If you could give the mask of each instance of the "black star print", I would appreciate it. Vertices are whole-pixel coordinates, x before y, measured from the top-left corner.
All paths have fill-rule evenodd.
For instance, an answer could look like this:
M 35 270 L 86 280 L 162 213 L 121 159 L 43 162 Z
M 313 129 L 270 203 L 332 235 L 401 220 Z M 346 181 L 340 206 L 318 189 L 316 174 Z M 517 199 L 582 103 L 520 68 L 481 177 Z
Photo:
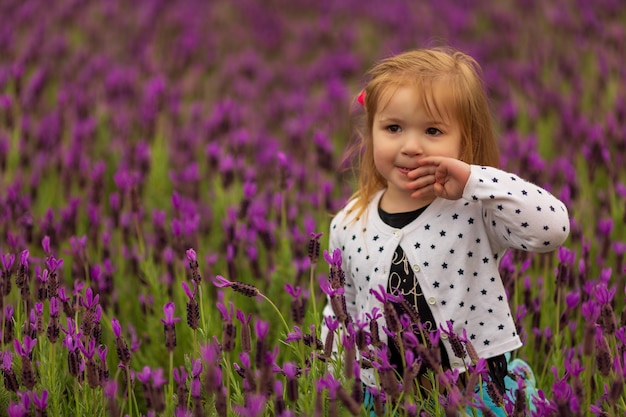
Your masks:
M 552 206 L 549 207 L 552 212 L 555 212 L 555 208 Z
M 430 225 L 428 224 L 424 226 L 425 230 L 430 230 Z
M 360 246 L 357 250 L 358 254 L 359 253 L 363 250 L 362 249 Z
M 483 344 L 486 346 L 490 344 L 490 342 L 487 338 L 486 340 L 484 340 Z
M 459 215 L 455 213 L 455 214 L 452 215 L 453 220 L 454 220 L 458 219 Z
M 474 224 L 474 220 L 473 218 L 469 218 L 468 221 L 469 224 Z
M 503 301 L 503 297 L 501 294 L 499 297 L 498 295 L 498 300 L 501 301 Z
M 467 257 L 473 257 L 473 251 L 472 253 L 471 251 L 467 253 Z
M 428 267 L 429 266 L 429 262 L 427 261 L 426 260 L 423 264 L 424 267 Z
M 431 248 L 433 251 L 436 247 L 434 244 L 431 244 Z
M 415 243 L 414 247 L 417 249 L 421 248 L 419 247 L 421 246 L 419 242 Z
M 379 252 L 381 252 L 381 254 L 384 250 L 384 247 L 382 246 L 380 247 L 379 248 Z
M 475 305 L 471 305 L 470 308 L 471 311 L 475 311 L 476 307 Z
M 455 250 L 454 249 L 450 249 L 449 253 L 450 252 L 452 254 L 456 253 L 455 252 Z
M 485 257 L 482 259 L 484 264 L 487 264 L 489 261 L 490 260 L 486 257 Z
M 475 334 L 471 334 L 470 337 L 471 340 L 475 340 L 476 339 L 476 335 Z
M 436 281 L 433 283 L 433 287 L 435 288 L 439 288 L 440 284 L 438 281 Z
M 492 182 L 497 183 L 498 181 L 498 179 L 494 177 L 492 180 Z
M 520 214 L 521 212 L 521 210 L 520 209 L 516 209 L 515 212 L 516 214 Z
M 537 211 L 541 211 L 543 209 L 539 206 L 536 207 Z
M 442 265 L 442 269 L 447 269 L 447 263 L 444 262 Z
M 498 210 L 502 211 L 503 210 L 503 206 L 500 204 L 497 206 Z
M 488 313 L 492 314 L 493 313 L 493 309 L 491 307 L 489 310 L 488 308 Z
M 368 283 L 371 279 L 369 275 L 367 276 L 366 277 L 366 281 L 368 281 Z
M 443 229 L 440 233 L 441 238 L 442 237 L 446 236 L 446 233 Z
M 499 330 L 503 330 L 504 329 L 504 325 L 502 324 L 501 323 L 498 327 Z
M 523 222 L 521 225 L 522 227 L 527 228 L 529 226 L 528 222 Z
M 464 302 L 462 301 L 459 303 L 459 307 L 462 308 L 464 307 Z
M 463 238 L 463 234 L 461 233 L 459 233 L 458 236 L 459 239 L 462 239 Z
M 522 190 L 522 195 L 526 196 L 528 194 L 526 190 Z
M 373 237 L 373 240 L 376 241 L 379 239 L 379 236 L 377 235 Z
M 458 271 L 458 275 L 462 275 L 464 274 L 464 270 L 463 269 L 459 269 Z
M 486 289 L 482 289 L 481 292 L 482 295 L 486 295 L 487 294 L 487 290 Z

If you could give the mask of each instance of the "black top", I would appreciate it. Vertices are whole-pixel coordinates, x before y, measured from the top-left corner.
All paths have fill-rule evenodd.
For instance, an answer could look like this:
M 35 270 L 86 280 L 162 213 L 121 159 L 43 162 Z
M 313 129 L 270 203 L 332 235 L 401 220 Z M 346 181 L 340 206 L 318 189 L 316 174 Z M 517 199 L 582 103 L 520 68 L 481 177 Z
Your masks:
M 402 295 L 409 305 L 416 309 L 423 327 L 428 330 L 436 331 L 438 326 L 430 309 L 419 284 L 402 248 L 399 244 L 393 257 L 387 289 L 388 294 Z M 411 223 L 425 211 L 428 205 L 413 211 L 398 213 L 387 213 L 379 207 L 377 212 L 384 223 L 392 227 L 400 229 Z M 488 359 L 489 374 L 502 394 L 504 392 L 504 378 L 507 373 L 507 362 L 504 354 Z M 401 377 L 403 373 L 403 362 L 399 348 L 395 343 L 389 343 L 390 362 L 396 366 L 396 370 Z M 444 370 L 450 368 L 450 364 L 446 349 L 440 340 L 439 344 L 440 350 L 441 364 Z M 398 314 L 405 314 L 404 309 L 399 304 L 395 304 Z M 425 373 L 429 366 L 421 366 L 420 374 Z M 422 341 L 422 334 L 417 334 L 418 341 Z
M 390 270 L 387 292 L 394 295 L 402 295 L 409 305 L 414 307 L 419 315 L 421 324 L 428 330 L 436 331 L 438 325 L 435 320 L 413 271 L 408 264 L 408 260 L 402 248 L 399 244 L 395 252 Z M 383 222 L 392 227 L 400 229 L 414 221 L 429 206 L 426 206 L 413 211 L 398 213 L 388 213 L 379 207 L 378 209 L 379 215 Z M 402 360 L 398 347 L 393 343 L 389 343 L 390 359 L 391 363 L 396 365 L 396 369 L 401 376 L 403 371 Z M 449 359 L 445 349 L 441 345 L 441 358 L 444 369 L 449 368 Z M 400 305 L 396 304 L 396 309 L 399 315 L 405 314 L 404 309 Z M 418 340 L 422 342 L 422 335 L 418 333 Z M 423 366 L 422 369 L 424 373 L 427 367 Z

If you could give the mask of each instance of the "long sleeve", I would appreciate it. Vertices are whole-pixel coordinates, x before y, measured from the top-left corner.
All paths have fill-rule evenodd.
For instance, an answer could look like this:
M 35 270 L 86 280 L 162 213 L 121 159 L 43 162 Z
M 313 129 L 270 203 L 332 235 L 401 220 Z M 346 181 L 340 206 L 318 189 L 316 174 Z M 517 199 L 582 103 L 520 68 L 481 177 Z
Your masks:
M 515 175 L 492 167 L 472 166 L 470 178 L 465 188 L 463 197 L 470 203 L 482 203 L 483 221 L 492 242 L 504 248 L 509 247 L 535 252 L 547 252 L 558 248 L 566 239 L 569 233 L 569 220 L 568 211 L 563 203 L 546 190 Z

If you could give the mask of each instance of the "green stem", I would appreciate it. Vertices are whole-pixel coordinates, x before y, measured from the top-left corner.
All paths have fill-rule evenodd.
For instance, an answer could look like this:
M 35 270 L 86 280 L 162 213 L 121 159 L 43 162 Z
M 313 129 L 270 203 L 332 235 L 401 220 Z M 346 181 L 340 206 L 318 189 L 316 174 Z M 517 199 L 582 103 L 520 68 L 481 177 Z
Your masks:
M 208 324 L 206 323 L 205 322 L 204 305 L 202 293 L 202 286 L 198 284 L 197 288 L 198 290 L 199 307 L 200 313 L 200 322 L 202 326 L 202 328 L 206 331 L 208 328 Z
M 132 417 L 133 416 L 132 407 L 134 400 L 134 396 L 132 395 L 131 384 L 131 379 L 130 372 L 128 368 L 125 368 L 126 380 L 127 385 L 128 405 L 128 412 L 130 417 Z
M 317 322 L 318 318 L 317 306 L 316 297 L 315 275 L 316 263 L 312 263 L 310 269 L 310 298 L 313 308 L 313 312 L 314 316 L 313 317 L 314 322 Z
M 170 407 L 173 396 L 174 389 L 173 372 L 174 354 L 172 349 L 169 353 L 169 376 L 168 391 L 168 395 L 166 399 L 166 404 L 168 409 L 173 409 Z M 194 334 L 195 336 L 195 331 Z
M 287 333 L 289 333 L 290 328 L 289 327 L 284 318 L 282 314 L 276 305 L 266 296 L 263 293 L 259 292 L 259 295 L 265 300 L 272 306 L 279 316 L 285 327 Z

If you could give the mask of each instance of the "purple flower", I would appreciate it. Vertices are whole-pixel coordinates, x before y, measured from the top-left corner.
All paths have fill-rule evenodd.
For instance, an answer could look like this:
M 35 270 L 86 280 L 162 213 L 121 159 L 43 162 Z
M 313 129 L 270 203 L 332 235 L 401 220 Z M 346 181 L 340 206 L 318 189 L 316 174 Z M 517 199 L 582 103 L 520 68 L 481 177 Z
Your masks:
M 95 345 L 95 341 L 92 337 L 89 341 L 86 346 L 80 338 L 78 342 L 79 346 L 79 349 L 88 360 L 92 359 L 96 352 Z
M 48 236 L 44 236 L 41 243 L 42 245 L 42 247 L 45 253 L 48 254 L 51 252 L 50 247 L 50 237 Z
M 294 298 L 297 298 L 300 294 L 301 293 L 301 289 L 300 287 L 296 287 L 294 288 L 291 284 L 287 283 L 284 288 L 285 288 L 285 291 Z
M 222 316 L 222 318 L 225 322 L 230 323 L 231 323 L 234 316 L 235 316 L 234 309 L 234 305 L 231 301 L 230 303 L 229 301 L 230 311 L 223 303 L 219 302 L 216 305 Z
M 193 263 L 197 262 L 197 258 L 196 253 L 194 249 L 188 249 L 186 252 L 186 254 L 188 261 Z
M 370 289 L 370 294 L 374 295 L 376 299 L 382 303 L 391 302 L 397 302 L 401 300 L 401 298 L 392 294 L 387 293 L 386 289 L 383 285 L 379 285 L 379 286 L 378 290 L 372 289 Z
M 122 329 L 118 319 L 114 318 L 112 318 L 111 321 L 113 331 L 116 338 L 120 338 Z
M 201 360 L 199 359 L 195 359 L 193 360 L 192 361 L 192 365 L 191 374 L 193 378 L 198 378 L 201 374 L 203 370 L 203 364 Z
M 287 378 L 294 378 L 298 375 L 299 371 L 299 370 L 298 366 L 294 363 L 292 362 L 288 362 L 283 365 L 282 372 L 283 370 L 283 372 Z
M 183 366 L 179 366 L 178 368 L 174 368 L 173 371 L 173 377 L 176 383 L 180 385 L 184 384 L 185 383 L 188 376 L 187 372 Z
M 12 360 L 13 354 L 10 350 L 5 352 L 0 352 L 1 361 L 0 362 L 0 369 L 4 370 L 5 371 L 10 370 L 12 366 Z
M 163 377 L 164 372 L 162 368 L 158 368 L 154 370 L 153 370 L 151 374 L 151 377 L 152 383 L 155 388 L 159 388 L 163 386 L 168 381 Z
M 332 316 L 326 316 L 325 315 L 324 320 L 326 326 L 330 332 L 334 332 L 339 326 L 339 321 L 335 319 L 332 318 Z
M 266 321 L 261 320 L 257 320 L 255 323 L 255 328 L 257 336 L 260 339 L 265 339 L 269 331 L 270 324 Z
M 614 287 L 611 291 L 608 289 L 605 283 L 601 283 L 593 287 L 592 294 L 601 305 L 610 304 L 615 294 L 616 290 Z
M 192 281 L 193 289 L 192 291 L 186 281 L 182 281 L 181 285 L 186 295 L 190 300 L 194 300 L 197 287 L 195 281 Z
M 99 300 L 99 296 L 97 293 L 94 297 L 92 288 L 88 287 L 85 292 L 85 294 L 84 298 L 81 298 L 81 304 L 84 308 L 89 309 L 91 309 L 97 305 Z
M 106 360 L 108 349 L 106 345 L 103 344 L 99 346 L 98 347 L 96 351 L 96 352 L 101 363 L 105 363 L 107 361 Z
M 339 267 L 341 267 L 342 261 L 342 256 L 341 250 L 337 248 L 338 249 L 333 250 L 332 257 L 327 250 L 325 250 L 323 255 L 326 262 L 332 266 Z
M 4 254 L 0 256 L 1 263 L 4 270 L 6 272 L 10 271 L 14 262 L 15 258 L 15 254 Z
M 289 332 L 285 340 L 288 343 L 296 341 L 302 340 L 303 336 L 301 329 L 297 326 L 294 326 L 294 330 L 293 332 Z
M 151 372 L 152 372 L 149 366 L 146 365 L 141 371 L 136 373 L 135 375 L 138 380 L 144 384 L 148 384 L 149 380 L 150 382 Z
M 331 399 L 334 399 L 341 386 L 342 388 L 341 381 L 333 377 L 333 375 L 327 372 L 323 377 L 319 379 L 319 383 L 322 388 L 326 388 L 329 392 Z
M 222 276 L 221 275 L 217 275 L 212 281 L 212 282 L 215 286 L 221 288 L 230 287 L 234 284 L 233 283 Z
M 32 400 L 36 408 L 40 410 L 45 410 L 47 407 L 48 391 L 44 389 L 41 393 L 41 397 L 35 392 L 33 392 Z
M 20 256 L 20 265 L 26 268 L 28 268 L 29 255 L 29 251 L 27 250 L 23 250 Z
M 52 256 L 47 257 L 45 263 L 46 264 L 46 268 L 52 273 L 56 272 L 63 264 L 64 263 L 63 259 L 56 259 Z
M 254 393 L 247 396 L 246 399 L 246 406 L 238 405 L 234 405 L 233 410 L 243 417 L 258 417 L 264 414 L 267 398 L 263 395 Z
M 14 339 L 14 348 L 15 352 L 19 354 L 21 357 L 25 357 L 29 356 L 37 341 L 37 338 L 32 339 L 27 335 L 25 335 L 23 343 L 16 339 Z
M 166 325 L 173 325 L 177 322 L 181 320 L 179 317 L 174 317 L 175 306 L 174 302 L 169 301 L 171 302 L 166 303 L 163 309 L 164 314 L 165 318 L 160 320 L 162 323 Z
M 342 295 L 345 291 L 343 287 L 340 287 L 334 290 L 329 280 L 324 279 L 320 279 L 320 287 L 324 293 L 330 296 L 338 295 Z

